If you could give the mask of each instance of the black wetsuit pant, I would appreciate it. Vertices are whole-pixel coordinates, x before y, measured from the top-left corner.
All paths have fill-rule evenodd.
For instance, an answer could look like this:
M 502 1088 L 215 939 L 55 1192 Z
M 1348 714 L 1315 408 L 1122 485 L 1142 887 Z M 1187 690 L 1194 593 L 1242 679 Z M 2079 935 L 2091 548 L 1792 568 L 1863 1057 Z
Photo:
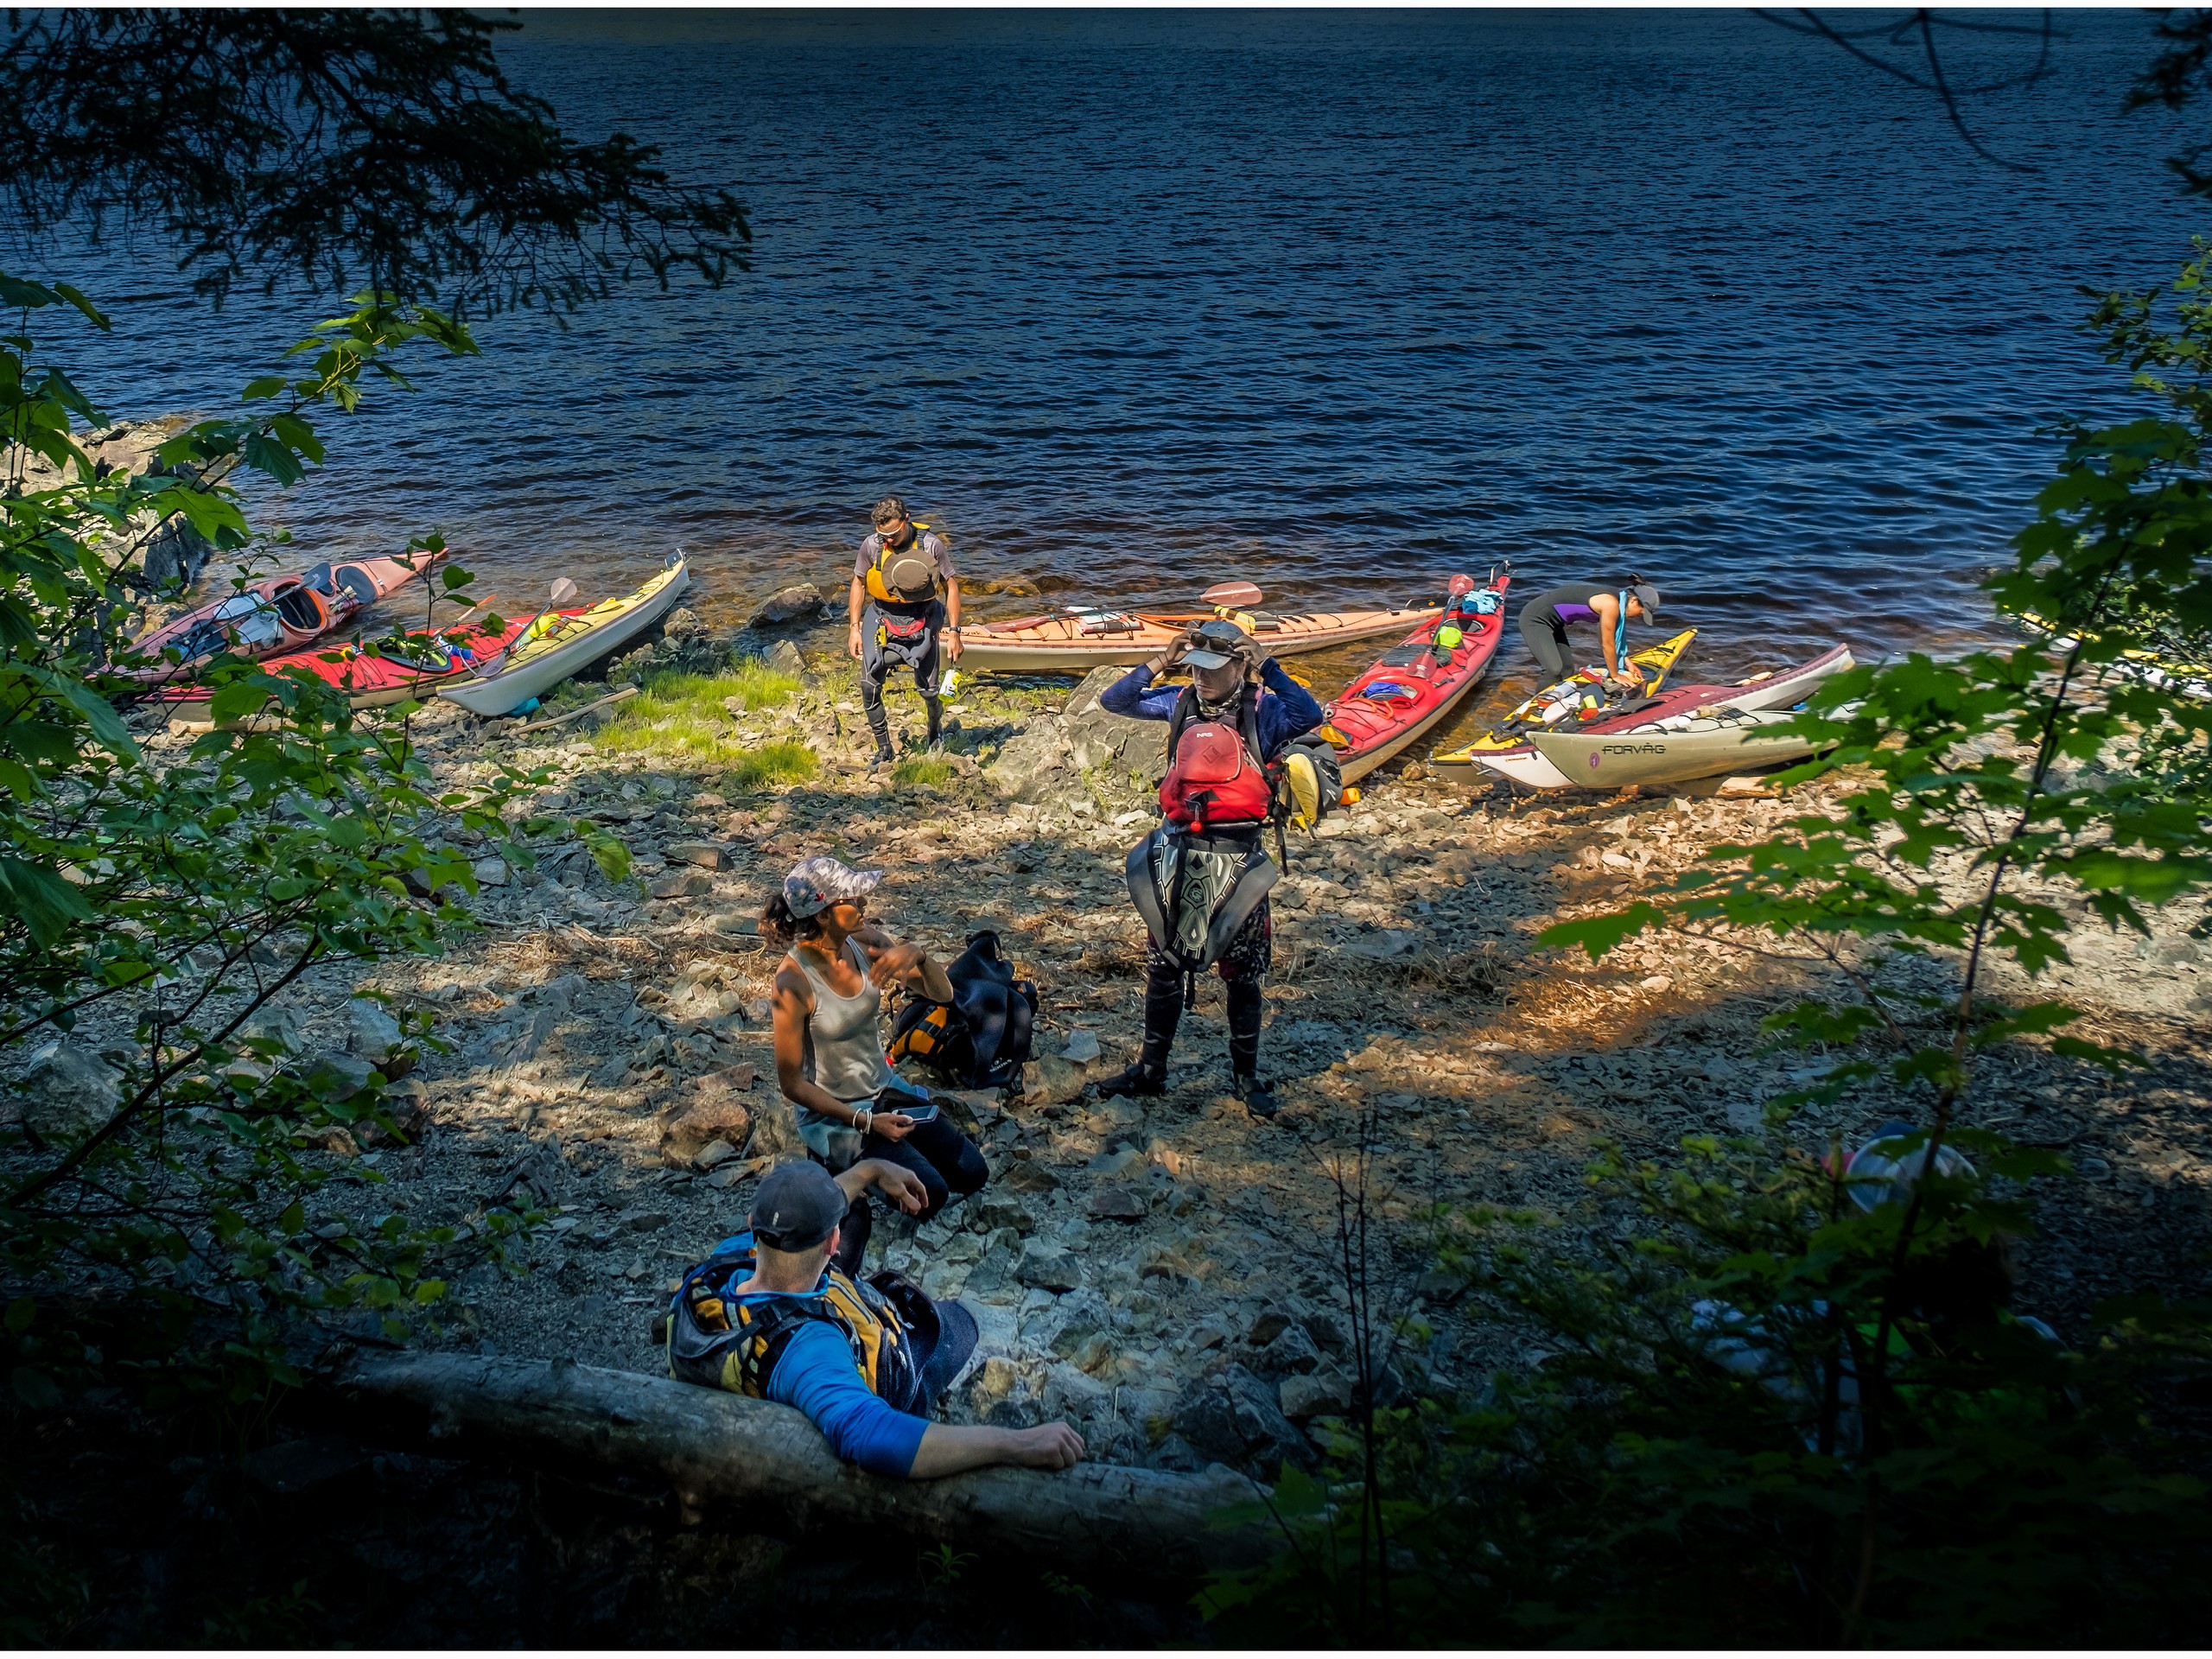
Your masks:
M 988 1179 L 988 1167 L 980 1149 L 941 1113 L 936 1119 L 914 1126 L 905 1137 L 893 1141 L 871 1132 L 862 1139 L 860 1159 L 880 1159 L 900 1166 L 918 1178 L 928 1194 L 918 1220 L 927 1220 L 938 1214 L 947 1204 L 980 1191 Z M 849 1274 L 856 1274 L 872 1232 L 873 1212 L 868 1196 L 865 1192 L 849 1207 L 836 1258 L 837 1266 Z M 887 1103 L 885 1110 L 897 1109 Z
M 1262 1015 L 1262 988 L 1272 957 L 1272 920 L 1269 902 L 1263 898 L 1214 965 L 1225 984 L 1232 1074 L 1246 1079 L 1255 1077 Z M 1147 951 L 1147 971 L 1144 1011 L 1145 1030 L 1139 1063 L 1149 1075 L 1164 1075 L 1184 1006 L 1185 979 L 1182 968 L 1154 944 Z
M 1575 673 L 1571 657 L 1567 625 L 1559 616 L 1548 595 L 1531 601 L 1520 613 L 1518 625 L 1523 640 L 1549 683 Z
M 938 741 L 943 720 L 943 705 L 939 696 L 939 638 L 948 616 L 943 601 L 933 601 L 925 607 L 884 607 L 872 598 L 864 604 L 861 619 L 862 640 L 861 700 L 879 756 L 892 751 L 887 716 L 883 702 L 883 687 L 889 676 L 899 666 L 911 667 L 928 714 L 928 741 Z M 890 632 L 891 627 L 908 627 L 918 620 L 925 626 L 912 639 L 903 639 Z

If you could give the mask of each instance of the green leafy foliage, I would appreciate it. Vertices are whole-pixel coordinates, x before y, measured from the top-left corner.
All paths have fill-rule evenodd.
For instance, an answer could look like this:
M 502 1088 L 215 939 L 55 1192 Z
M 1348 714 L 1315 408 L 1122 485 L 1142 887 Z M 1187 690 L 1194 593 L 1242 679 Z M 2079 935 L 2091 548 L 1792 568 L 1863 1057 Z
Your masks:
M 1675 1168 L 1604 1155 L 1592 1173 L 1600 1194 L 1636 1203 L 1643 1225 L 1592 1243 L 1526 1217 L 1444 1211 L 1432 1248 L 1477 1319 L 1546 1356 L 1532 1371 L 1499 1374 L 1478 1395 L 1382 1411 L 1372 1478 L 1356 1434 L 1337 1436 L 1323 1477 L 1287 1471 L 1270 1499 L 1224 1522 L 1272 1521 L 1287 1548 L 1266 1570 L 1224 1578 L 1201 1600 L 1229 1638 L 1449 1645 L 1877 1646 L 2167 1644 L 2205 1616 L 2212 1531 L 2192 1452 L 2161 1427 L 2160 1401 L 2212 1365 L 2207 1311 L 2124 1301 L 2101 1310 L 2085 1341 L 2064 1345 L 2003 1311 L 2008 1250 L 2027 1224 L 2022 1183 L 2055 1170 L 2052 1156 L 1977 1141 L 1978 1173 L 1924 1181 L 1919 1221 L 1907 1234 L 1904 1204 L 1858 1205 L 1836 1166 L 1764 1137 L 1691 1140 Z M 1371 1478 L 1389 1497 L 1370 1511 L 1363 1498 Z
M 297 1363 L 342 1319 L 402 1337 L 443 1297 L 445 1262 L 501 1253 L 533 1217 L 496 1207 L 462 1227 L 420 1224 L 396 1206 L 369 1223 L 320 1198 L 339 1176 L 322 1150 L 334 1142 L 403 1138 L 381 1076 L 291 1049 L 257 1019 L 302 976 L 328 965 L 434 952 L 469 918 L 474 873 L 446 836 L 473 830 L 524 862 L 519 798 L 540 779 L 505 767 L 481 789 L 442 793 L 410 736 L 409 706 L 363 717 L 334 690 L 230 659 L 213 665 L 218 716 L 264 712 L 256 727 L 155 741 L 166 716 L 132 676 L 135 561 L 162 524 L 181 515 L 251 564 L 251 531 L 229 481 L 240 467 L 284 482 L 322 461 L 316 413 L 353 407 L 364 382 L 404 384 L 389 359 L 405 351 L 474 352 L 467 330 L 437 313 L 368 295 L 294 348 L 305 372 L 255 382 L 240 412 L 197 423 L 164 442 L 151 473 L 95 476 L 72 435 L 72 421 L 101 419 L 64 373 L 41 362 L 28 332 L 0 342 L 0 423 L 10 486 L 0 497 L 0 1059 L 11 1075 L 48 1045 L 90 1079 L 62 1112 L 39 1094 L 0 1138 L 0 1277 L 14 1398 L 33 1411 L 50 1408 L 75 1387 L 120 1371 L 137 1375 L 156 1406 L 194 1396 L 243 1403 L 297 1380 Z M 7 279 L 18 305 L 105 321 L 75 290 Z M 341 1179 L 373 1192 L 384 1176 L 364 1164 Z M 465 572 L 442 603 L 468 602 Z M 431 1042 L 424 1019 L 409 1016 L 411 1039 Z
M 2212 1364 L 2212 1309 L 2115 1301 L 2069 1344 L 2008 1315 L 2013 1244 L 2033 1231 L 2030 1185 L 2063 1174 L 2058 1160 L 1978 1125 L 1977 1069 L 1993 1050 L 2028 1043 L 2125 1076 L 2134 1057 L 2073 1033 L 2074 1008 L 2015 988 L 2069 964 L 2082 925 L 2148 933 L 2152 914 L 2212 887 L 2205 789 L 2212 707 L 2141 671 L 2212 632 L 2212 494 L 2203 467 L 2212 412 L 2211 248 L 2202 243 L 2170 294 L 2103 296 L 2090 325 L 2162 413 L 2108 428 L 2067 427 L 2058 468 L 1986 592 L 2035 637 L 1942 662 L 1919 653 L 1831 680 L 1795 723 L 1824 753 L 1779 779 L 1784 787 L 1822 778 L 1830 797 L 1762 842 L 1713 849 L 1703 868 L 1618 911 L 1554 925 L 1541 942 L 1600 957 L 1649 930 L 1717 935 L 1802 962 L 1831 988 L 1767 1019 L 1771 1038 L 1820 1057 L 1805 1085 L 1770 1103 L 1768 1137 L 1688 1140 L 1677 1168 L 1605 1157 L 1592 1173 L 1600 1197 L 1639 1208 L 1641 1226 L 1573 1237 L 1489 1215 L 1444 1216 L 1434 1250 L 1471 1314 L 1542 1362 L 1469 1395 L 1355 1415 L 1319 1480 L 1287 1475 L 1265 1510 L 1287 1544 L 1270 1568 L 1217 1585 L 1205 1605 L 1247 1635 L 1344 1641 L 1672 1645 L 2164 1644 L 2190 1639 L 2208 1612 L 2202 1441 L 2177 1433 L 2177 1394 Z M 1880 1200 L 1849 1189 L 1842 1145 L 1815 1154 L 1789 1143 L 1796 1114 L 1846 1102 L 1907 1125 L 1892 1154 L 1926 1172 Z M 1370 1298 L 1346 1256 L 1355 1309 Z M 1999 963 L 2018 979 L 1993 995 Z

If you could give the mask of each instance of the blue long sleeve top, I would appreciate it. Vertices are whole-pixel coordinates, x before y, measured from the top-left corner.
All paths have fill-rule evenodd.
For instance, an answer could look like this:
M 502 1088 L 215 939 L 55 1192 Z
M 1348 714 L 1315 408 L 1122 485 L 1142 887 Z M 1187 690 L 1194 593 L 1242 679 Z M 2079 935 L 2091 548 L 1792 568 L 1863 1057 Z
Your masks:
M 1291 678 L 1274 658 L 1266 660 L 1261 675 L 1263 687 L 1254 715 L 1263 760 L 1272 760 L 1289 741 L 1320 725 L 1325 716 L 1321 706 L 1305 688 Z M 1170 719 L 1181 690 L 1178 686 L 1153 690 L 1151 668 L 1140 664 L 1102 694 L 1098 702 L 1109 712 L 1124 717 L 1166 721 Z
M 769 1376 L 767 1397 L 802 1410 L 825 1436 L 836 1457 L 878 1475 L 903 1478 L 909 1475 L 928 1424 L 925 1419 L 894 1409 L 868 1388 L 857 1370 L 850 1344 L 835 1326 L 824 1321 L 810 1321 L 792 1333 Z M 747 1303 L 767 1302 L 772 1294 L 758 1293 L 739 1299 Z

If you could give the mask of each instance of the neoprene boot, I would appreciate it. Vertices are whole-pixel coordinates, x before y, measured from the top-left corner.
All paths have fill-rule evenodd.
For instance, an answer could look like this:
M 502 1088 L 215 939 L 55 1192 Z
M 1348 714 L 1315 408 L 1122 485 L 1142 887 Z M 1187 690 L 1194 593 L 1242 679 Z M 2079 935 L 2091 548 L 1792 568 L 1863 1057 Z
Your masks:
M 941 697 L 931 696 L 923 697 L 927 715 L 926 746 L 933 749 L 940 744 L 944 710 L 944 705 Z
M 1183 995 L 1182 976 L 1173 969 L 1155 962 L 1148 971 L 1144 1007 L 1145 1031 L 1140 1057 L 1135 1064 L 1095 1084 L 1100 1098 L 1114 1095 L 1158 1096 L 1165 1092 L 1168 1058 L 1182 1011 Z
M 1256 1116 L 1270 1118 L 1277 1111 L 1273 1090 L 1257 1078 L 1257 1056 L 1263 1011 L 1259 979 L 1255 975 L 1230 981 L 1226 988 L 1232 1094 Z
M 862 698 L 864 713 L 875 744 L 874 763 L 889 763 L 894 757 L 887 711 L 882 700 L 880 689 L 862 679 Z

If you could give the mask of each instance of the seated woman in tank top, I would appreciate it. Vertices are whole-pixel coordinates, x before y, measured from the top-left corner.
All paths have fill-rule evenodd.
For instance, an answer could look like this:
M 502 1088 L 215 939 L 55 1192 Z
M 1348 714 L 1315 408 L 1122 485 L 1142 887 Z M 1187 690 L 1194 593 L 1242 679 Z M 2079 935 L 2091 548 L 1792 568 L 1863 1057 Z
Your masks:
M 817 855 L 797 865 L 763 910 L 760 931 L 788 950 L 775 975 L 772 1004 L 775 1058 L 780 1090 L 794 1106 L 801 1135 L 813 1157 L 836 1173 L 866 1158 L 898 1163 L 921 1180 L 928 1198 L 919 1217 L 926 1221 L 948 1203 L 981 1190 L 989 1172 L 979 1148 L 941 1115 L 926 1090 L 898 1077 L 885 1057 L 879 1023 L 882 988 L 895 983 L 931 1000 L 950 1002 L 954 994 L 944 969 L 917 945 L 901 942 L 865 918 L 867 896 L 881 880 L 881 871 L 854 871 L 833 858 Z M 856 1263 L 867 1233 L 866 1200 L 855 1202 L 861 1243 L 850 1251 Z

